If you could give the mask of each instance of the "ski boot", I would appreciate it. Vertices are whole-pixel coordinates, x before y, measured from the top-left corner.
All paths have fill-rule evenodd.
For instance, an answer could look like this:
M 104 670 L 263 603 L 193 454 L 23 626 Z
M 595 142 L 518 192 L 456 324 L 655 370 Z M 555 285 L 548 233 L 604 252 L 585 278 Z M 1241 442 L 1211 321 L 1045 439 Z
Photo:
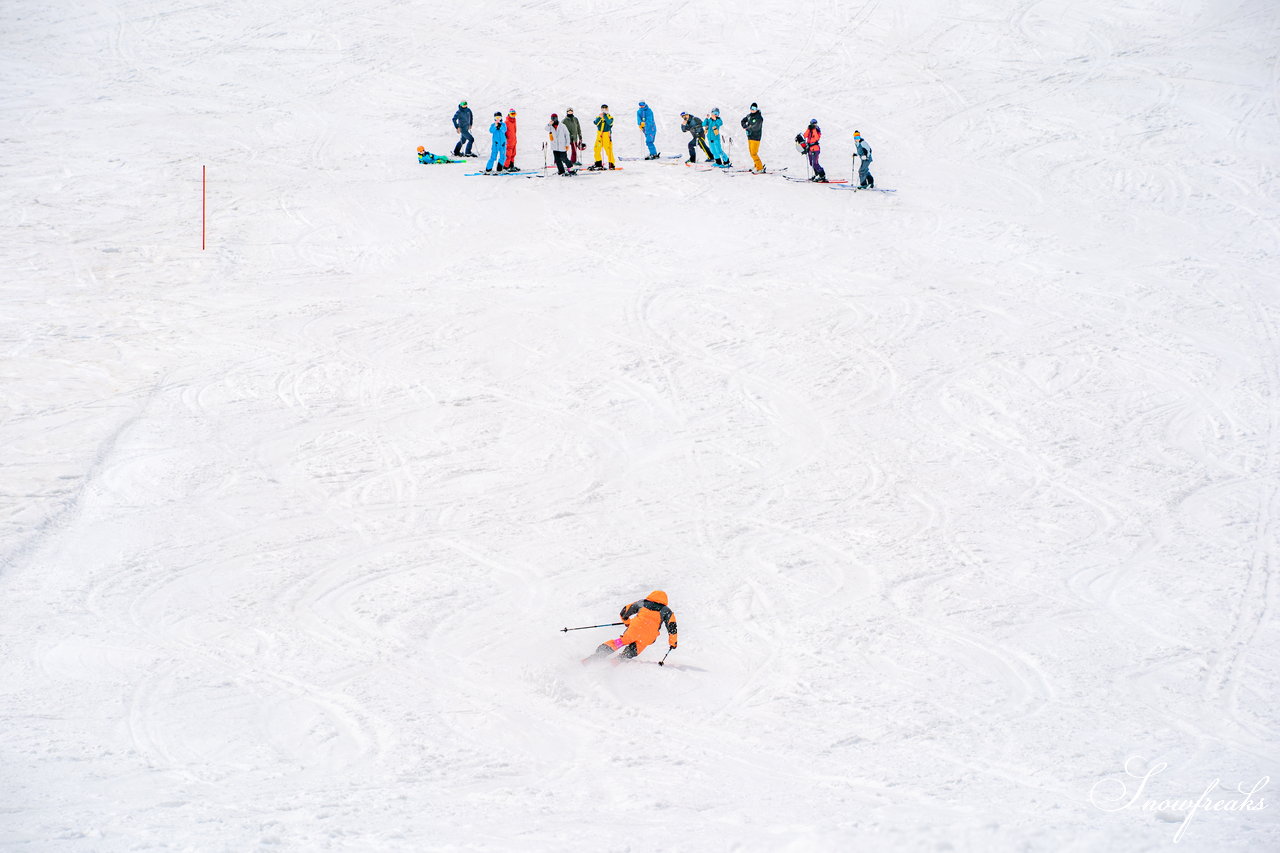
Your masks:
M 596 161 L 592 166 L 588 167 L 588 171 L 600 171 L 604 169 L 602 161 Z
M 608 169 L 611 170 L 615 170 L 616 166 L 614 162 L 610 161 L 608 165 Z
M 815 182 L 820 183 L 830 183 L 824 174 L 815 178 Z

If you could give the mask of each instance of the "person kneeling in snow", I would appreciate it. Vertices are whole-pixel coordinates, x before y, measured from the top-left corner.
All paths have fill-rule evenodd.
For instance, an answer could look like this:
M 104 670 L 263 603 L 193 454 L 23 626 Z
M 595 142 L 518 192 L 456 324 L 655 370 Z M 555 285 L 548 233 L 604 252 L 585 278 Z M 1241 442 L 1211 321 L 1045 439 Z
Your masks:
M 657 639 L 660 627 L 665 625 L 668 636 L 669 648 L 674 649 L 677 645 L 677 623 L 673 612 L 669 606 L 666 593 L 656 589 L 644 599 L 624 606 L 619 614 L 627 629 L 620 638 L 602 643 L 588 660 L 605 658 L 621 648 L 619 658 L 626 659 L 634 658 Z

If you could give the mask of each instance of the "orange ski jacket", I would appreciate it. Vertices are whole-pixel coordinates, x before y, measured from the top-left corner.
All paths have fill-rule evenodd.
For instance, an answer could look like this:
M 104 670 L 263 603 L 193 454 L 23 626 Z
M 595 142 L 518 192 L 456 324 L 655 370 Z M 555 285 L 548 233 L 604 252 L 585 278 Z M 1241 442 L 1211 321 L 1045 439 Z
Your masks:
M 660 628 L 665 626 L 668 636 L 669 646 L 674 647 L 677 643 L 677 625 L 674 613 L 668 605 L 668 600 L 665 592 L 658 590 L 650 593 L 646 599 L 626 605 L 620 610 L 620 618 L 628 626 L 623 638 L 624 643 L 636 642 L 643 647 L 653 643 L 659 633 Z
M 810 153 L 820 153 L 820 148 L 821 130 L 816 126 L 811 126 L 805 130 L 803 137 L 806 147 L 806 151 Z

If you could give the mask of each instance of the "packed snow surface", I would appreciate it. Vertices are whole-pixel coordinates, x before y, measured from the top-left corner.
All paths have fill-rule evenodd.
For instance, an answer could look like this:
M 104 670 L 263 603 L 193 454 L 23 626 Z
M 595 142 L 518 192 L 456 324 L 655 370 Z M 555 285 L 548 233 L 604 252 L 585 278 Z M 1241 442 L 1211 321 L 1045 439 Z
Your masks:
M 1280 849 L 1280 627 L 1277 612 L 1280 517 L 1280 6 L 1270 0 L 1109 0 L 850 2 L 591 0 L 447 3 L 335 0 L 189 3 L 6 1 L 0 20 L 0 848 L 18 850 L 1231 851 Z M 676 158 L 571 179 L 466 177 L 478 164 L 419 166 L 415 147 L 448 153 L 460 99 L 474 107 L 479 154 L 494 110 L 519 112 L 519 165 L 541 169 L 546 116 L 573 106 L 584 125 L 609 103 L 620 157 L 642 156 L 636 101 L 654 106 L 663 154 L 685 154 L 678 113 L 722 109 L 736 167 L 748 164 L 739 118 L 760 102 L 768 176 L 689 169 Z M 604 622 L 653 589 L 666 590 L 680 623 L 680 646 L 660 669 L 664 638 L 631 665 L 584 669 L 578 661 L 615 630 L 559 631 Z M 848 178 L 854 129 L 872 145 L 878 194 L 808 185 L 793 136 L 817 117 L 829 174 Z M 208 169 L 206 249 L 201 250 L 202 168 Z

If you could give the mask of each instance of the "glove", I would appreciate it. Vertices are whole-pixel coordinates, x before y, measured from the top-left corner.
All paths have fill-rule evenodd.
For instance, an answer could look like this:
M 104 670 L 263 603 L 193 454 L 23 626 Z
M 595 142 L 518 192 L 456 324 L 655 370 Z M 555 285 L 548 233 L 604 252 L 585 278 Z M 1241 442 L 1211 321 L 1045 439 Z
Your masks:
M 671 643 L 670 645 L 669 643 L 669 648 L 673 650 L 677 648 L 677 643 Z
M 638 125 L 640 129 L 644 129 L 645 125 L 643 122 Z

